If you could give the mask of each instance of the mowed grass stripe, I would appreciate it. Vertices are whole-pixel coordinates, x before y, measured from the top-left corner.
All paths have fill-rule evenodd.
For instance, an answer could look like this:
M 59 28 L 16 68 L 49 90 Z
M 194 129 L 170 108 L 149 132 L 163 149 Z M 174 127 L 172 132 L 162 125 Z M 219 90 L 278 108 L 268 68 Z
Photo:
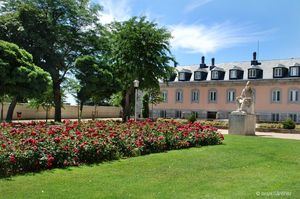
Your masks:
M 257 198 L 257 192 L 265 192 L 284 191 L 291 192 L 293 198 L 300 197 L 300 141 L 294 140 L 273 139 L 260 137 L 250 137 L 226 135 L 223 145 L 201 147 L 182 150 L 178 150 L 109 162 L 91 166 L 73 167 L 66 169 L 58 169 L 32 174 L 28 174 L 0 180 L 0 198 Z

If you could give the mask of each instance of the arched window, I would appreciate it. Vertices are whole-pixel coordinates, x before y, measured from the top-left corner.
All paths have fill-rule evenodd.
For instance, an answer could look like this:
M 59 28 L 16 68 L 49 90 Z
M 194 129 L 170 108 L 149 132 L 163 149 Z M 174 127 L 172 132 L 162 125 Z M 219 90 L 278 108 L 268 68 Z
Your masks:
M 212 71 L 212 80 L 218 80 L 219 78 L 219 71 Z
M 161 92 L 162 96 L 162 102 L 166 103 L 167 101 L 168 103 L 168 91 L 164 90 Z
M 179 90 L 176 90 L 175 99 L 176 102 L 178 102 L 182 103 L 183 101 L 183 91 L 181 89 L 177 89 Z
M 234 89 L 228 89 L 227 92 L 227 103 L 235 103 L 236 99 L 236 90 Z
M 191 103 L 198 103 L 199 101 L 199 90 L 197 89 L 193 89 L 191 92 Z
M 256 78 L 256 71 L 258 70 L 254 69 L 249 69 L 249 72 L 248 77 L 251 78 Z
M 232 79 L 236 79 L 237 77 L 237 70 L 230 70 L 230 78 Z
M 208 102 L 211 103 L 216 103 L 217 101 L 217 90 L 215 89 L 210 89 L 208 92 Z
M 277 88 L 275 88 L 271 90 L 271 103 L 277 103 L 281 102 L 281 97 L 282 99 L 281 94 L 281 89 Z
M 297 88 L 291 88 L 290 90 L 289 88 L 288 101 L 291 103 L 299 103 L 300 99 L 299 101 L 299 89 Z

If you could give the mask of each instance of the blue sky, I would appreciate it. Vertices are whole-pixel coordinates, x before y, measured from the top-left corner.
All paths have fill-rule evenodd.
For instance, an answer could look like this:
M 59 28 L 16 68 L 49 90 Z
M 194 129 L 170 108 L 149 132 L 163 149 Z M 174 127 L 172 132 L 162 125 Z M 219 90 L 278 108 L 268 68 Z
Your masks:
M 257 50 L 259 40 L 259 50 L 258 59 L 281 59 L 295 57 L 300 57 L 300 0 L 92 0 L 104 7 L 103 11 L 100 15 L 100 20 L 104 23 L 109 23 L 114 20 L 123 21 L 133 16 L 140 16 L 145 15 L 150 20 L 156 21 L 159 25 L 168 28 L 173 36 L 171 42 L 173 54 L 180 65 L 199 64 L 202 55 L 206 55 L 206 62 L 210 63 L 210 58 L 215 57 L 217 66 L 218 63 L 238 61 L 248 61 L 252 59 L 252 52 Z M 68 102 L 75 104 L 75 100 L 68 94 Z
M 216 63 L 236 61 L 242 61 L 251 60 L 252 52 L 257 50 L 259 40 L 259 59 L 275 59 L 296 57 L 300 57 L 300 0 L 245 0 L 241 1 L 237 0 L 93 0 L 102 5 L 104 9 L 99 19 L 104 23 L 108 23 L 114 20 L 122 21 L 134 16 L 139 16 L 146 15 L 148 19 L 156 21 L 159 25 L 168 28 L 174 37 L 171 41 L 172 51 L 180 65 L 198 64 L 202 55 L 207 56 L 207 61 L 212 57 L 216 57 Z

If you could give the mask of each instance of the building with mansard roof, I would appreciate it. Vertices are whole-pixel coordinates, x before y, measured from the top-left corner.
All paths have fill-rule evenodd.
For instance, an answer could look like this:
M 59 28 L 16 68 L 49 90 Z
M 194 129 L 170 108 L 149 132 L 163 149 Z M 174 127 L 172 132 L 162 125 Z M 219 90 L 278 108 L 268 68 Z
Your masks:
M 154 105 L 152 112 L 154 117 L 177 118 L 187 117 L 192 113 L 196 114 L 198 118 L 205 119 L 227 119 L 230 112 L 236 109 L 236 98 L 240 95 L 242 90 L 245 86 L 247 81 L 251 81 L 253 87 L 255 92 L 255 109 L 258 121 L 281 121 L 289 117 L 296 122 L 300 123 L 300 58 L 265 60 L 257 60 L 255 51 L 252 60 L 248 61 L 240 62 L 221 63 L 215 64 L 215 60 L 213 57 L 210 63 L 205 63 L 205 57 L 202 57 L 200 65 L 182 66 L 176 67 L 177 74 L 172 77 L 167 83 L 160 83 L 163 100 L 160 104 Z

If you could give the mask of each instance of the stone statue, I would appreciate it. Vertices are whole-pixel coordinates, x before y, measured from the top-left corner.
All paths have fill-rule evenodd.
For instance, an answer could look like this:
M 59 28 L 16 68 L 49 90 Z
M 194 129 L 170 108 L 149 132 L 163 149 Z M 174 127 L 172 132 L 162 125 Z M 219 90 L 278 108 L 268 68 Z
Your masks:
M 238 107 L 236 111 L 233 112 L 235 113 L 251 114 L 255 114 L 254 111 L 254 92 L 252 88 L 251 89 L 251 85 L 250 81 L 248 81 L 245 88 L 243 89 L 241 94 L 240 96 L 236 98 L 237 107 Z
M 250 82 L 248 81 L 240 96 L 236 98 L 237 108 L 237 110 L 232 112 L 229 115 L 229 128 L 228 133 L 230 134 L 245 135 L 255 135 L 256 123 L 256 116 L 254 110 L 254 91 L 251 87 Z

